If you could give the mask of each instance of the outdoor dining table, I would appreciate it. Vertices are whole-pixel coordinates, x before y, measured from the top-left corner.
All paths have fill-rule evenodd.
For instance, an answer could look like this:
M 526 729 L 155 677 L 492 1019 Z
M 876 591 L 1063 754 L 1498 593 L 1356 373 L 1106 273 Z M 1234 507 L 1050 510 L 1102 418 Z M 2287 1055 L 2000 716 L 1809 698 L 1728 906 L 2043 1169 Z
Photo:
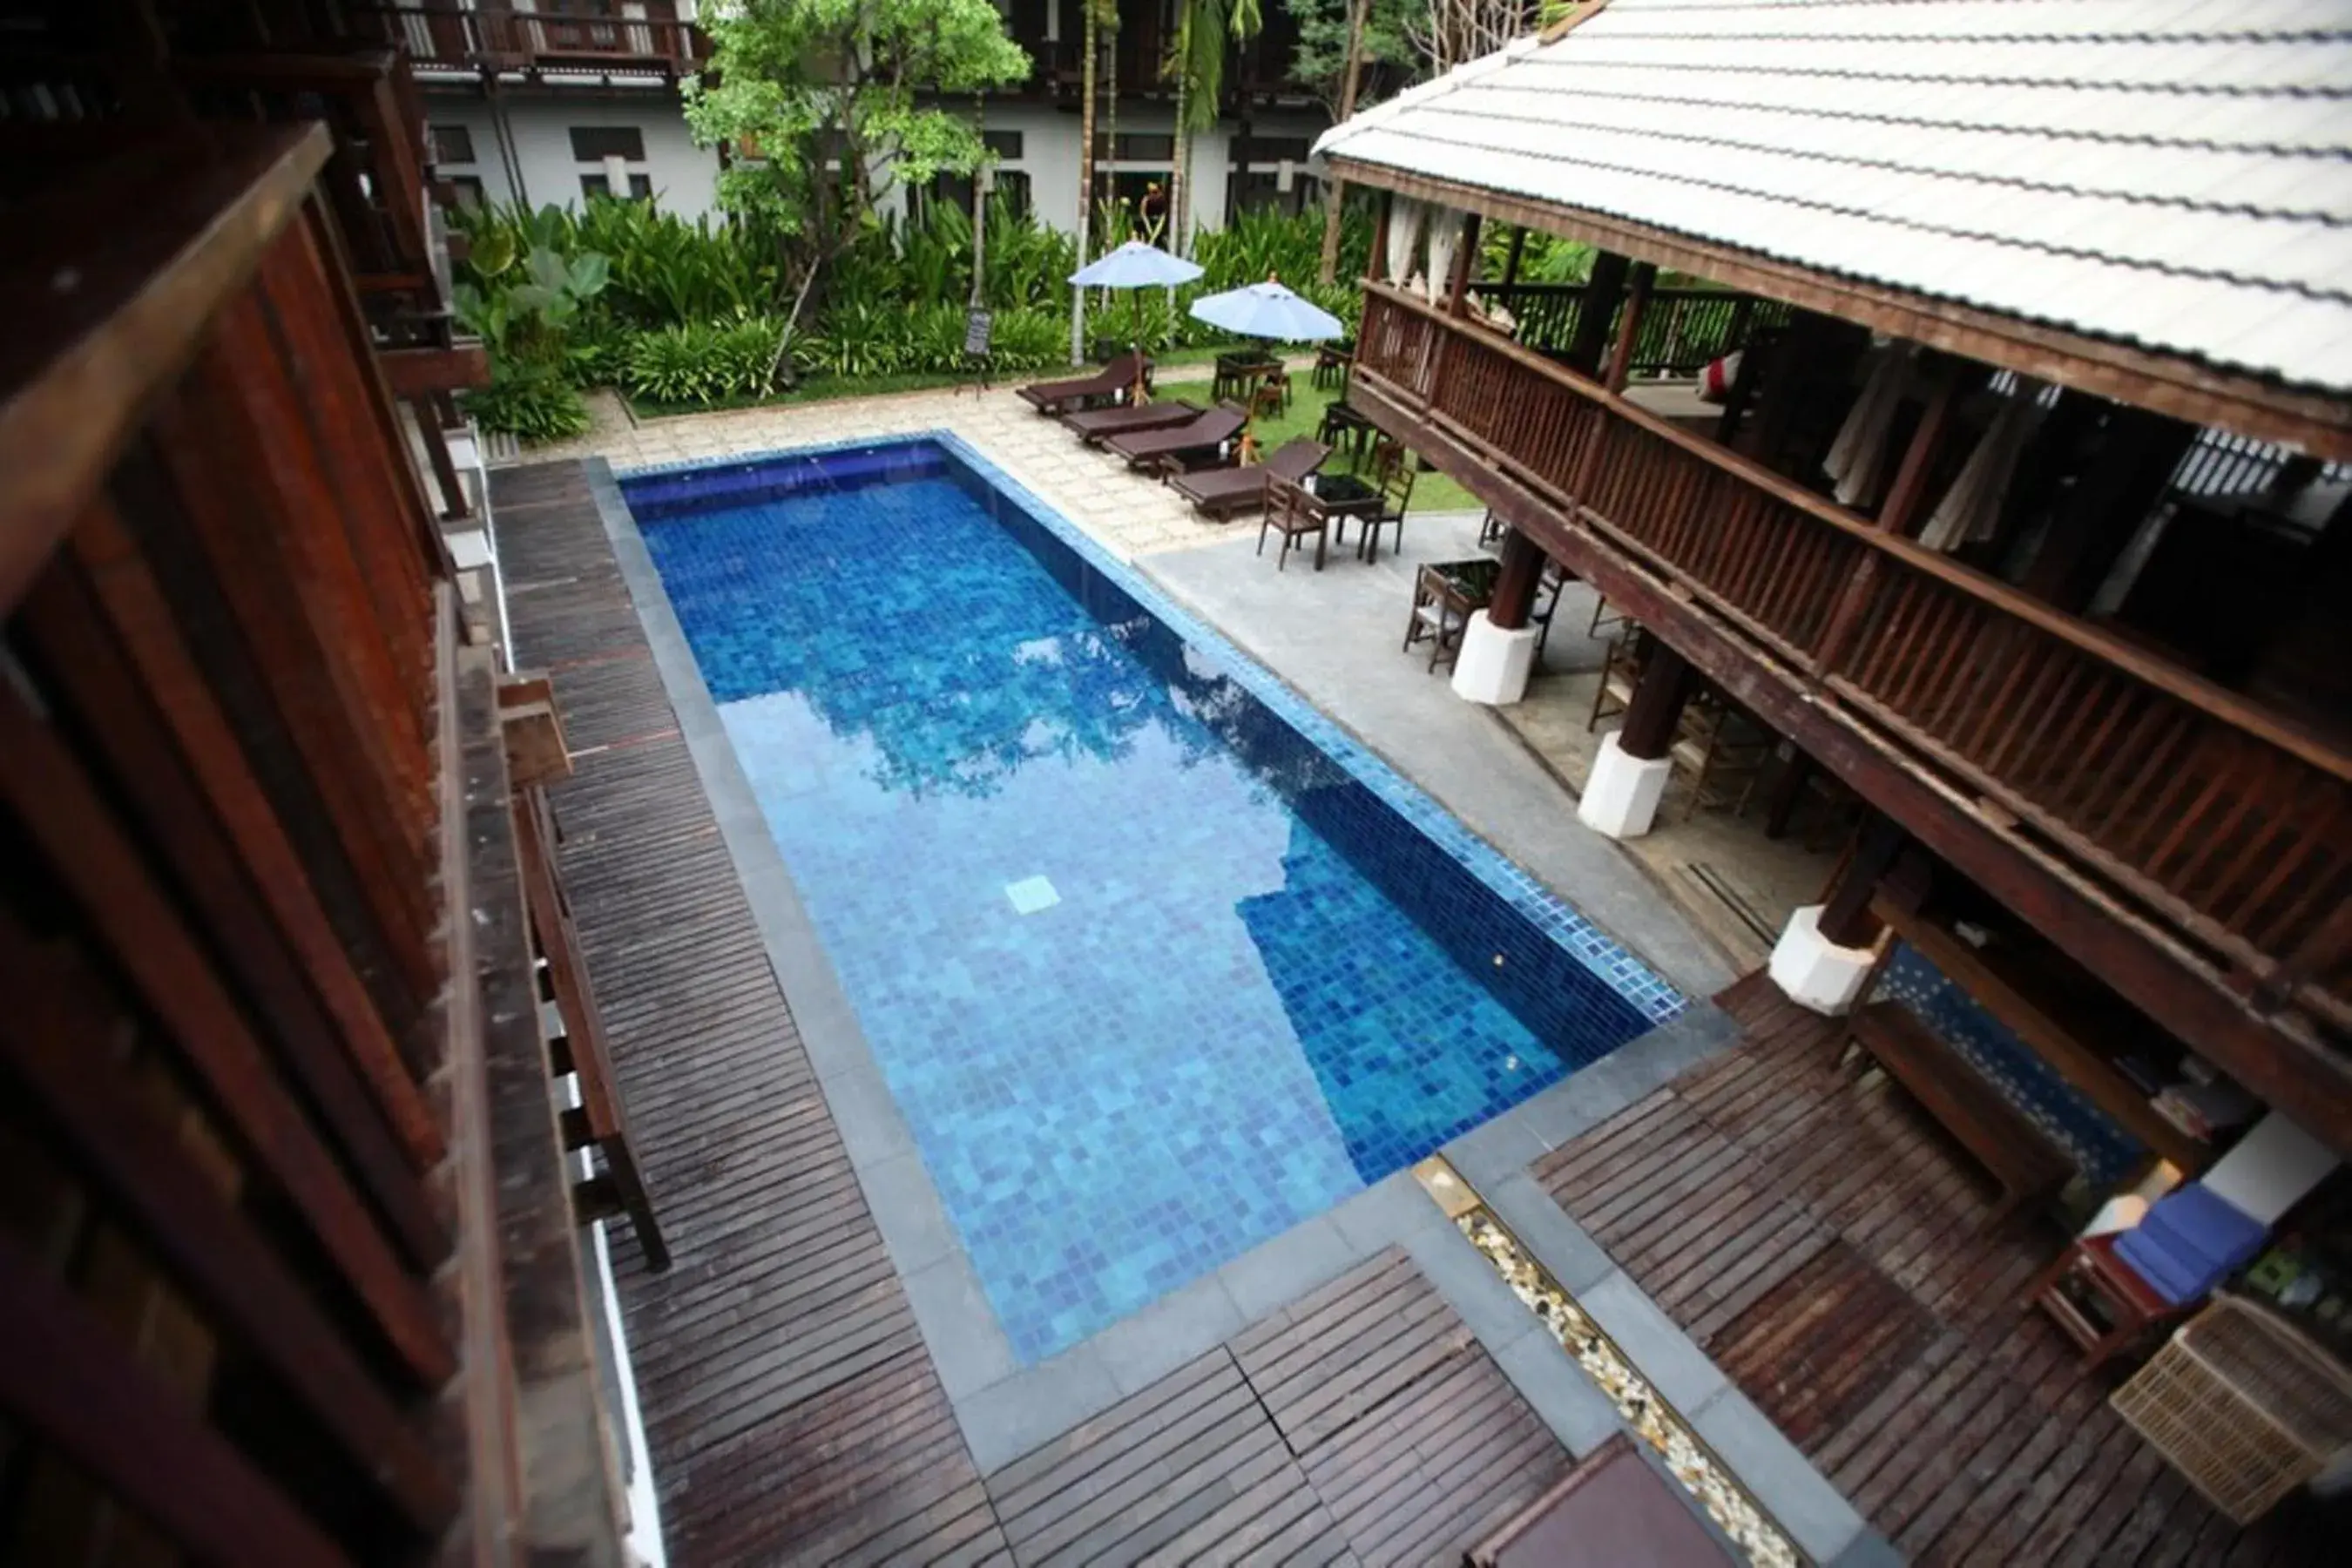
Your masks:
M 1253 392 L 1266 376 L 1282 369 L 1281 360 L 1263 353 L 1247 352 L 1239 353 L 1220 354 L 1215 361 L 1212 396 L 1218 401 L 1242 397 Z
M 1347 473 L 1317 473 L 1309 491 L 1311 504 L 1331 521 L 1343 544 L 1346 519 L 1370 517 L 1378 512 L 1381 500 L 1380 489 L 1360 478 Z M 1367 528 L 1359 542 L 1358 557 L 1363 558 L 1365 542 L 1375 531 Z
M 1471 615 L 1491 603 L 1501 567 L 1498 560 L 1483 556 L 1465 560 L 1423 564 L 1416 574 L 1412 611 L 1402 647 L 1406 650 L 1426 637 L 1433 644 L 1428 669 L 1433 671 L 1442 658 L 1450 663 L 1459 650 L 1460 639 Z

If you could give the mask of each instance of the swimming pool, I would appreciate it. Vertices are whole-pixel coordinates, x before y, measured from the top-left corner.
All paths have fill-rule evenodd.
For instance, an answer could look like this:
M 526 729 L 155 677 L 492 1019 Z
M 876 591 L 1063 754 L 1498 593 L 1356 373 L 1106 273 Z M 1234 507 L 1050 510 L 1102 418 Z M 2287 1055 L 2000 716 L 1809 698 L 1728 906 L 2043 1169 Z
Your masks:
M 992 1308 L 1024 1363 L 1050 1356 L 1410 1163 L 1679 1013 L 1683 998 L 1278 684 L 951 439 L 926 438 L 631 477 L 623 489 L 767 825 Z

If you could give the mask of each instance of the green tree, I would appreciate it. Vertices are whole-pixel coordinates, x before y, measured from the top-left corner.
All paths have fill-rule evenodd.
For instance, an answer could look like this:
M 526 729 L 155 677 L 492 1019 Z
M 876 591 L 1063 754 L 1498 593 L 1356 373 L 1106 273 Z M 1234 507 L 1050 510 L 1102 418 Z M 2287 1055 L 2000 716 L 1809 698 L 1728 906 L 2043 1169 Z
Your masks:
M 719 180 L 719 201 L 730 212 L 776 234 L 788 270 L 801 277 L 785 337 L 824 276 L 876 221 L 876 204 L 895 184 L 919 185 L 942 172 L 971 173 L 987 156 L 970 119 L 934 105 L 940 96 L 970 94 L 1026 80 L 1032 62 L 1006 34 L 992 0 L 740 0 L 705 15 L 714 51 L 704 75 L 686 87 L 686 116 L 698 142 L 740 149 Z
M 1252 39 L 1263 27 L 1262 0 L 1180 0 L 1174 44 L 1162 74 L 1176 89 L 1175 116 L 1178 142 L 1169 198 L 1170 250 L 1182 255 L 1187 247 L 1193 138 L 1196 132 L 1214 128 L 1221 112 L 1223 72 L 1231 46 Z

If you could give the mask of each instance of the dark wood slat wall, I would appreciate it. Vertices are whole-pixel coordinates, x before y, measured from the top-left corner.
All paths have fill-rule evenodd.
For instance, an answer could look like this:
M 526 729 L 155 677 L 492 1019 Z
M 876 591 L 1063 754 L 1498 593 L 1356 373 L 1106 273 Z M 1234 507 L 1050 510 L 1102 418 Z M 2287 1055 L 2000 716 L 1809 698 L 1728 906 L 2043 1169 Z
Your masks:
M 2082 1373 L 2075 1350 L 2042 1314 L 2020 1311 L 2019 1291 L 2063 1240 L 2053 1227 L 1980 1229 L 1999 1194 L 1903 1093 L 1876 1074 L 1860 1080 L 1831 1068 L 1841 1025 L 1797 1007 L 1758 974 L 1720 998 L 1743 1026 L 1739 1045 L 1557 1151 L 1536 1167 L 1537 1177 L 1906 1557 L 1926 1564 L 1995 1563 L 2315 1563 L 2326 1561 L 2311 1514 L 2297 1503 L 2245 1531 L 2213 1512 L 2105 1405 L 2108 1380 Z
M 71 324 L 37 323 L 0 384 L 0 444 L 29 458 L 0 484 L 0 1155 L 6 1331 L 0 1334 L 0 1556 L 15 1561 L 507 1562 L 545 1549 L 588 1568 L 618 1568 L 621 1537 L 512 848 L 506 761 L 489 648 L 462 646 L 456 587 L 373 361 L 373 344 L 318 213 L 329 138 L 316 126 L 220 132 L 221 159 L 188 187 L 206 196 L 128 226 L 143 268 L 92 266 Z M 77 247 L 37 203 L 19 214 L 56 253 L 0 284 L 34 298 Z M 42 452 L 41 433 L 63 418 L 88 437 Z M 114 174 L 98 174 L 68 200 L 100 206 Z
M 1391 1253 L 1246 1330 L 1227 1345 L 984 1479 L 972 1464 L 798 1037 L 576 462 L 496 470 L 490 486 L 520 658 L 551 676 L 575 766 L 550 793 L 562 838 L 559 858 L 646 1169 L 676 1258 L 667 1274 L 647 1271 L 633 1243 L 615 1238 L 615 1267 L 673 1563 L 1128 1562 L 1447 1562 L 1563 1470 L 1569 1458 L 1410 1261 Z

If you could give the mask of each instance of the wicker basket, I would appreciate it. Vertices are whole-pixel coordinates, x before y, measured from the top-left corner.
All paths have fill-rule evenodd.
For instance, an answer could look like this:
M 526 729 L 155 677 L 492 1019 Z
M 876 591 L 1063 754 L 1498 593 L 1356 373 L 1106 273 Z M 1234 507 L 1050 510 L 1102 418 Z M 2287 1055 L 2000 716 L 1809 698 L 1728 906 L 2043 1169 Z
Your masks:
M 2162 1350 L 2110 1399 L 2118 1414 L 2167 1458 L 2217 1509 L 2240 1524 L 2250 1523 L 2317 1473 L 2352 1437 L 2352 1374 L 2273 1314 L 2240 1300 L 2221 1297 L 2182 1328 Z

